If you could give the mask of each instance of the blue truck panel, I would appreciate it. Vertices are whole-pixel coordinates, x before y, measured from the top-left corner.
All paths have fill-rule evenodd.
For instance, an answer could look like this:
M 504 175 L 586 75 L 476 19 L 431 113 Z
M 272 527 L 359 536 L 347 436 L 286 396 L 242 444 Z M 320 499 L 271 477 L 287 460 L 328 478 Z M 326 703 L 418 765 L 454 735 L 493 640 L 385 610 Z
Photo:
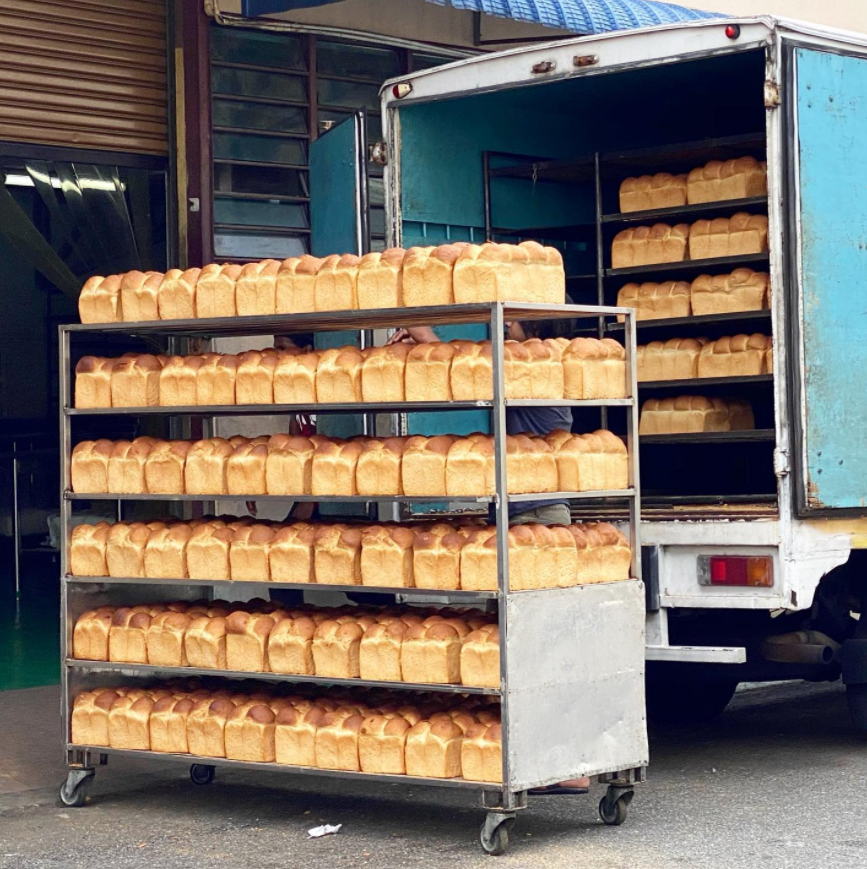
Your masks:
M 867 402 L 860 378 L 867 367 L 867 146 L 867 60 L 799 48 L 796 53 L 802 275 L 801 280 L 804 310 L 803 339 L 806 409 L 806 508 L 860 508 L 867 505 Z

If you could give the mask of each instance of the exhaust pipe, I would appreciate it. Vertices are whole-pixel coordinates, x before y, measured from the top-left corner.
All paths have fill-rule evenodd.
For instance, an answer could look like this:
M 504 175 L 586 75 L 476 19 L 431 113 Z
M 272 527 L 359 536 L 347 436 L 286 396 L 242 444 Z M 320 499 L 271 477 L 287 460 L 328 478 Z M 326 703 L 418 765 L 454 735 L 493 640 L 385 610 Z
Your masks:
M 836 641 L 819 631 L 799 631 L 765 638 L 761 645 L 761 651 L 764 658 L 769 661 L 783 663 L 794 663 L 816 665 L 829 665 L 839 658 L 840 646 Z

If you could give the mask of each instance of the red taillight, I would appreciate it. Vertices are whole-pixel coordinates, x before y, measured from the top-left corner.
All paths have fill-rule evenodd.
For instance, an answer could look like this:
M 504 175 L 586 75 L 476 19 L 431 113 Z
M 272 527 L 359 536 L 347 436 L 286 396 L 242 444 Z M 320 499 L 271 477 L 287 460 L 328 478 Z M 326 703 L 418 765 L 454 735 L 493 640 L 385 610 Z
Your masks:
M 725 27 L 725 33 L 728 38 L 732 40 L 738 39 L 741 33 L 741 29 L 739 25 L 731 24 Z
M 769 556 L 713 556 L 708 559 L 708 568 L 709 584 L 718 586 L 773 587 L 773 559 Z
M 402 82 L 393 86 L 392 91 L 394 97 L 398 99 L 403 98 L 413 91 L 412 84 L 408 82 Z

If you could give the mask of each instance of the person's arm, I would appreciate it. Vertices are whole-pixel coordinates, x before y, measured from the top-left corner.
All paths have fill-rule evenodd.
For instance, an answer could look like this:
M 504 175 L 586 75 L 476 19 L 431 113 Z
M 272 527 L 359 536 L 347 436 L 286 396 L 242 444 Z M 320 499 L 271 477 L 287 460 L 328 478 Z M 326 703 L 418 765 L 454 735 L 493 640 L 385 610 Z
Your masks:
M 392 344 L 404 342 L 418 344 L 435 343 L 440 340 L 434 331 L 431 327 L 422 326 L 398 329 L 389 339 L 388 344 Z

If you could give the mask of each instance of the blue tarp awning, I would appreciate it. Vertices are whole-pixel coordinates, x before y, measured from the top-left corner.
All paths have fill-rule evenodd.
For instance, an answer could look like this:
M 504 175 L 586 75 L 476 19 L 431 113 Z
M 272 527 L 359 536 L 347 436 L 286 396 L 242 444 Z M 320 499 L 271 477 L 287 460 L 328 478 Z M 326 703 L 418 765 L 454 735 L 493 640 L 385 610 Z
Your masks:
M 652 0 L 426 0 L 439 5 L 558 28 L 581 34 L 592 34 L 664 24 L 721 17 L 719 13 L 701 11 L 674 4 Z M 244 0 L 244 15 L 254 17 L 327 4 L 338 0 Z

